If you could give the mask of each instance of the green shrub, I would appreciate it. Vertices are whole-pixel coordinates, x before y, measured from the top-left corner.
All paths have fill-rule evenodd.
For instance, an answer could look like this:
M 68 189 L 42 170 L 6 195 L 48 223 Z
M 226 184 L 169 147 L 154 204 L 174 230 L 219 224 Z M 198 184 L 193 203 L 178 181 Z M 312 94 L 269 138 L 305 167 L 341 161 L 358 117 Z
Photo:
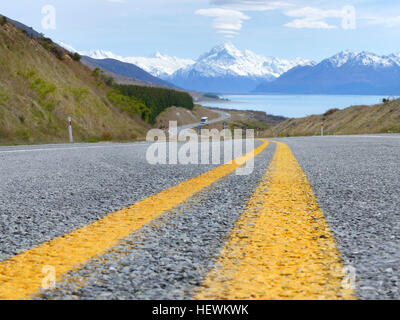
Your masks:
M 139 115 L 145 122 L 149 121 L 150 113 L 150 109 L 142 102 L 133 97 L 126 96 L 122 94 L 116 90 L 110 90 L 107 94 L 108 99 L 112 102 L 121 110 L 128 113 L 130 116 Z
M 50 84 L 46 82 L 42 79 L 41 78 L 37 78 L 31 82 L 30 87 L 32 89 L 39 95 L 39 98 L 43 99 L 47 97 L 50 93 L 52 93 L 56 91 L 56 86 L 52 84 Z
M 214 99 L 220 99 L 220 97 L 218 95 L 210 93 L 206 93 L 205 92 L 204 97 Z
M 79 53 L 75 52 L 76 53 L 72 54 L 71 58 L 75 61 L 79 61 L 78 62 L 80 61 L 82 57 Z
M 109 76 L 105 76 L 104 81 L 106 84 L 107 85 L 111 87 L 114 86 L 115 82 L 113 77 Z
M 115 81 L 113 77 L 109 76 L 107 76 L 103 70 L 99 68 L 95 68 L 92 73 L 92 74 L 96 79 L 100 79 L 101 80 L 108 86 L 112 87 L 115 85 Z
M 86 88 L 70 88 L 69 90 L 73 96 L 76 102 L 81 103 L 84 98 L 88 95 L 89 95 L 90 91 Z
M 26 129 L 20 129 L 16 131 L 16 135 L 18 139 L 23 140 L 29 140 L 30 136 L 31 138 L 31 133 Z
M 92 71 L 92 75 L 97 79 L 101 78 L 104 74 L 104 71 L 101 69 L 97 67 Z
M 3 26 L 7 24 L 8 23 L 8 19 L 4 16 L 2 16 L 0 20 L 0 25 Z
M 390 102 L 392 100 L 385 98 L 383 98 L 382 101 L 382 103 L 386 104 Z

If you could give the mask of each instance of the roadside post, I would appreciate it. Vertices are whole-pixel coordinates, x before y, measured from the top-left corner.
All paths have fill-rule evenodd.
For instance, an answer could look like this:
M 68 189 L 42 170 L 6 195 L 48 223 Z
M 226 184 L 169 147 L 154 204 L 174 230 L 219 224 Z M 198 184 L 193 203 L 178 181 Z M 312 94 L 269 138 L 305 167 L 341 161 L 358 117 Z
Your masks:
M 325 115 L 322 117 L 321 126 L 321 136 L 323 137 L 325 133 L 324 130 L 326 120 L 326 116 Z
M 227 129 L 227 122 L 223 122 L 223 128 L 224 130 Z
M 69 142 L 72 143 L 73 143 L 73 139 L 72 126 L 72 121 L 71 117 L 68 117 L 68 121 L 69 137 Z

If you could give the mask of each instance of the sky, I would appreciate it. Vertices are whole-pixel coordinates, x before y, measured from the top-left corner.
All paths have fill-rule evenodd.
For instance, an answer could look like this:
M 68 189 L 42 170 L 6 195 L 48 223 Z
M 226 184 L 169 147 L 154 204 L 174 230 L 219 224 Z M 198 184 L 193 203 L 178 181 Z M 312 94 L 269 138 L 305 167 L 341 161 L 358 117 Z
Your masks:
M 65 42 L 80 51 L 102 49 L 123 56 L 149 56 L 157 52 L 179 57 L 196 59 L 200 55 L 222 42 L 229 41 L 242 50 L 247 49 L 262 55 L 288 59 L 299 57 L 318 61 L 331 56 L 342 50 L 367 51 L 379 54 L 400 53 L 400 1 L 396 0 L 206 0 L 15 0 L 3 0 L 0 4 L 0 13 L 34 28 L 55 40 Z

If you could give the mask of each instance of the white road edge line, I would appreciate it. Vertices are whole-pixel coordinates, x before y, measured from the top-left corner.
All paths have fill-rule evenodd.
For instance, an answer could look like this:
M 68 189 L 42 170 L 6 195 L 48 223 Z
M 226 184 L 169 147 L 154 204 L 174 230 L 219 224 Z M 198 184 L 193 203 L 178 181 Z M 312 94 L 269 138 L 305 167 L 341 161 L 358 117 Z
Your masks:
M 147 143 L 134 143 L 136 144 L 118 145 L 93 146 L 73 147 L 53 148 L 40 148 L 30 149 L 10 150 L 0 150 L 0 153 L 22 153 L 26 152 L 45 151 L 49 151 L 70 150 L 88 149 L 103 148 L 124 147 L 131 147 L 139 145 L 146 144 Z

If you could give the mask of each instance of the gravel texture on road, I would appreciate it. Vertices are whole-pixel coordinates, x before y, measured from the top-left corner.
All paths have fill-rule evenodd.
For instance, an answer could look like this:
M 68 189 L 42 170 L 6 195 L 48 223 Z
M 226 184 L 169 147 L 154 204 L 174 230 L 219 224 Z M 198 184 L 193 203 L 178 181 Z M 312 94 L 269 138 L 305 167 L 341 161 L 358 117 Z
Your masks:
M 149 165 L 145 158 L 148 143 L 113 144 L 12 147 L 0 147 L 0 258 L 2 262 L 16 254 L 95 221 L 106 215 L 216 167 L 216 165 Z M 255 171 L 249 176 L 231 175 L 222 179 L 126 238 L 112 251 L 71 272 L 55 290 L 44 293 L 41 298 L 52 299 L 189 299 L 212 267 L 231 230 L 267 168 L 276 147 L 272 144 L 255 159 Z M 308 177 L 344 260 L 344 265 L 354 267 L 356 272 L 356 295 L 362 299 L 400 299 L 400 135 L 371 135 L 356 136 L 292 138 L 276 139 L 287 143 Z
M 145 143 L 133 144 L 91 144 L 14 147 L 0 147 L 0 261 L 4 261 L 16 254 L 93 222 L 112 212 L 133 204 L 152 195 L 212 169 L 218 165 L 150 165 L 146 160 L 146 151 L 149 145 Z M 256 145 L 262 144 L 258 141 Z
M 308 177 L 337 242 L 338 248 L 342 254 L 346 265 L 354 267 L 356 272 L 356 292 L 359 299 L 400 299 L 400 135 L 374 135 L 372 136 L 359 136 L 296 138 L 280 139 L 288 144 Z
M 63 282 L 59 284 L 55 290 L 44 293 L 41 299 L 190 299 L 194 293 L 193 290 L 200 285 L 217 258 L 237 220 L 243 211 L 248 200 L 259 183 L 269 164 L 275 149 L 275 145 L 271 144 L 255 160 L 255 169 L 252 174 L 245 176 L 230 175 L 218 181 L 209 187 L 190 198 L 186 202 L 156 219 L 151 223 L 129 236 L 110 252 L 97 258 L 80 269 L 70 272 Z

